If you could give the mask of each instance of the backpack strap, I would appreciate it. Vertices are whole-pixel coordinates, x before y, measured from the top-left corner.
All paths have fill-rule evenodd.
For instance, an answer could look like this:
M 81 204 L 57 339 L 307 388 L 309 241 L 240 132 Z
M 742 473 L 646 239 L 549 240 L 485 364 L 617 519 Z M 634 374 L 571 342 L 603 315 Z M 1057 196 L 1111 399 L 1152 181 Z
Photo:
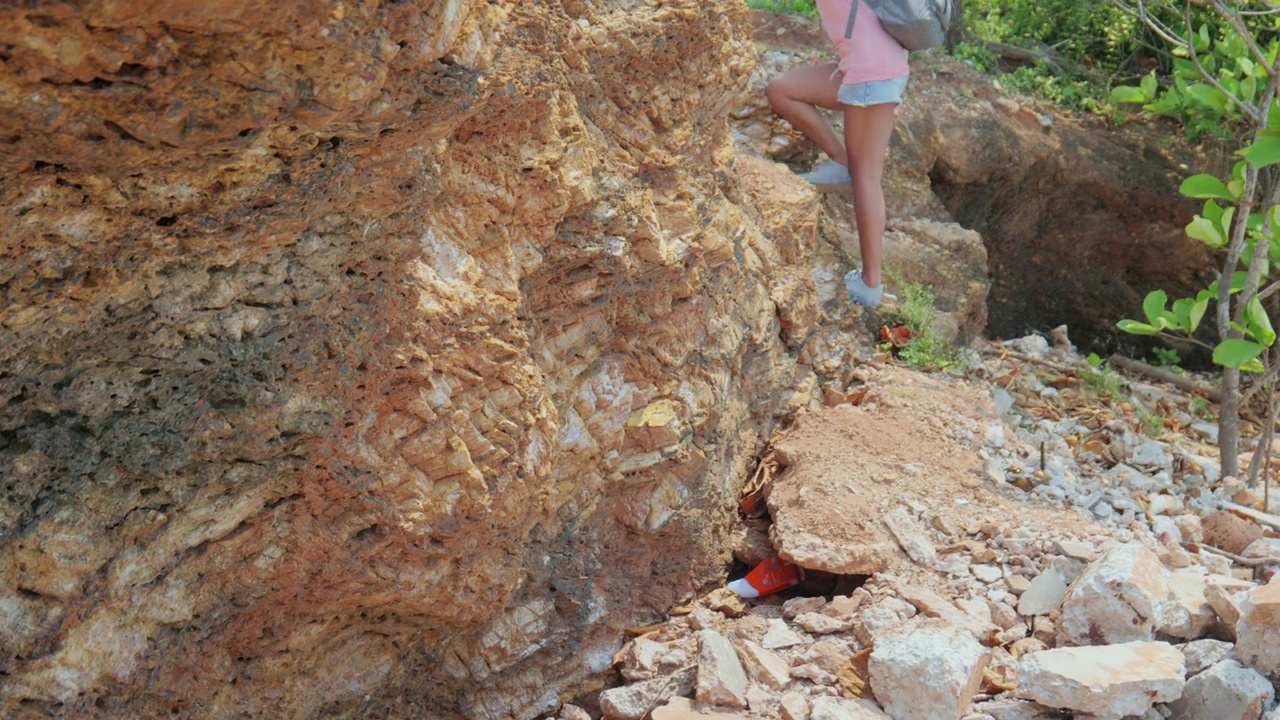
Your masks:
M 859 0 L 853 0 L 849 17 L 844 35 L 845 38 L 851 38 L 859 6 Z

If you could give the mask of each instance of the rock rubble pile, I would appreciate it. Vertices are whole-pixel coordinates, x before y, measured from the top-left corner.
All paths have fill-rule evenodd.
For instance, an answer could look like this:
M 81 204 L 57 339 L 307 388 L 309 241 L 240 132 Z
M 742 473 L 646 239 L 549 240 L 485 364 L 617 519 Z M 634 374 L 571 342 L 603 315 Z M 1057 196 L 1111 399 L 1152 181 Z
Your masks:
M 765 460 L 778 468 L 762 489 L 771 518 L 743 519 L 734 554 L 748 566 L 773 551 L 811 571 L 804 584 L 779 594 L 745 602 L 722 588 L 674 610 L 666 623 L 633 637 L 615 659 L 625 684 L 599 693 L 597 709 L 606 720 L 705 718 L 956 720 L 1029 720 L 1059 718 L 1252 720 L 1280 718 L 1273 683 L 1280 679 L 1280 581 L 1273 578 L 1280 545 L 1260 497 L 1219 472 L 1208 424 L 1194 414 L 1195 401 L 1162 388 L 1111 375 L 1074 353 L 1063 332 L 1055 348 L 1039 336 L 990 346 L 970 359 L 975 380 L 953 381 L 870 364 L 858 370 L 864 385 L 857 407 L 847 402 L 823 412 L 820 424 L 801 417 Z M 1146 406 L 1161 413 L 1164 432 L 1152 438 L 1150 421 L 1135 419 Z M 1091 408 L 1100 374 L 1120 390 Z M 558 717 L 577 720 L 597 714 L 566 704 Z

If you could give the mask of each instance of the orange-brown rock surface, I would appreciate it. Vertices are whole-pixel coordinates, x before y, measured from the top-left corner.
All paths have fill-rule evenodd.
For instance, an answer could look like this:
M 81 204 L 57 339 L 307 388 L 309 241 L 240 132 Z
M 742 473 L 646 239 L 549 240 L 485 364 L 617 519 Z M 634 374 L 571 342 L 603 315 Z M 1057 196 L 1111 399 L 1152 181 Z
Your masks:
M 54 0 L 0 5 L 0 287 L 0 652 L 0 713 L 6 717 L 533 717 L 599 680 L 622 641 L 622 627 L 649 621 L 724 571 L 728 513 L 760 440 L 787 410 L 815 401 L 818 376 L 847 383 L 845 351 L 857 313 L 832 300 L 846 262 L 817 236 L 818 204 L 810 189 L 770 162 L 735 157 L 725 121 L 745 90 L 754 57 L 738 2 L 679 0 L 643 3 L 422 1 Z
M 853 239 L 847 202 L 835 194 L 822 201 L 782 165 L 736 152 L 726 123 L 735 116 L 742 148 L 776 159 L 805 160 L 801 144 L 784 147 L 757 89 L 782 60 L 752 75 L 755 50 L 737 2 L 538 3 L 191 0 L 0 3 L 0 407 L 0 715 L 7 717 L 533 717 L 601 681 L 628 626 L 649 623 L 724 572 L 732 501 L 763 438 L 787 411 L 820 404 L 820 382 L 846 387 L 861 314 L 838 299 Z M 1081 175 L 1070 131 L 917 72 L 891 164 L 889 268 L 935 287 L 945 322 L 960 336 L 973 337 L 986 324 L 987 256 L 980 237 L 951 223 L 929 171 L 954 212 L 1018 250 L 1039 216 L 1019 214 L 977 161 L 1041 183 L 1078 175 L 1083 190 L 1153 238 L 1176 228 L 1158 191 L 1141 195 L 1136 215 L 1107 181 L 1151 174 L 1124 163 Z M 1156 244 L 1141 241 L 1107 262 L 1102 283 L 1136 268 Z M 1059 257 L 1051 248 L 1000 255 L 1001 269 Z M 1081 253 L 1102 256 L 1113 221 L 1104 217 Z

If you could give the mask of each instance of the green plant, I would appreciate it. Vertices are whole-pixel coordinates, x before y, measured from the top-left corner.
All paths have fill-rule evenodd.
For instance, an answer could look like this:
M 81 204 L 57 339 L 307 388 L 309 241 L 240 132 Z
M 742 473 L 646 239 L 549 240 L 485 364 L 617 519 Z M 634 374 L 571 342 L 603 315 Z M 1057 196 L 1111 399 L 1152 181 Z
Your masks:
M 1183 18 L 1186 32 L 1178 34 L 1146 13 L 1142 1 L 1137 6 L 1142 18 L 1174 47 L 1174 54 L 1186 58 L 1199 77 L 1177 77 L 1172 89 L 1158 96 L 1155 75 L 1149 75 L 1136 90 L 1152 109 L 1172 93 L 1168 104 L 1205 128 L 1222 127 L 1237 116 L 1249 127 L 1239 160 L 1225 180 L 1209 173 L 1188 177 L 1179 188 L 1183 196 L 1204 201 L 1203 211 L 1186 226 L 1186 234 L 1220 253 L 1219 279 L 1193 297 L 1174 300 L 1171 306 L 1164 290 L 1151 291 L 1143 301 L 1144 322 L 1124 319 L 1117 325 L 1126 332 L 1144 335 L 1177 335 L 1213 348 L 1213 361 L 1222 367 L 1219 437 L 1223 475 L 1238 475 L 1239 409 L 1261 390 L 1269 393 L 1271 417 L 1263 426 L 1262 446 L 1269 447 L 1279 405 L 1275 400 L 1274 381 L 1280 377 L 1280 356 L 1270 315 L 1273 295 L 1280 291 L 1280 281 L 1272 271 L 1273 262 L 1280 260 L 1280 106 L 1276 101 L 1280 64 L 1277 40 L 1261 41 L 1237 7 L 1220 0 L 1202 0 L 1199 4 L 1216 13 L 1224 30 L 1215 36 L 1207 24 L 1195 24 L 1189 4 Z M 1212 346 L 1194 336 L 1213 303 L 1218 338 Z M 1256 453 L 1247 474 L 1252 485 L 1257 480 L 1262 453 Z M 1261 374 L 1261 379 L 1245 390 L 1242 384 L 1241 372 Z M 1235 59 L 1226 72 L 1220 72 L 1222 61 Z
M 1192 397 L 1192 402 L 1196 409 L 1200 419 L 1206 422 L 1213 422 L 1214 416 L 1208 405 L 1208 401 L 1204 398 L 1198 395 Z
M 1080 373 L 1086 388 L 1099 395 L 1107 397 L 1117 404 L 1129 400 L 1128 396 L 1122 389 L 1119 378 L 1102 358 L 1095 353 L 1091 353 L 1086 359 L 1093 371 L 1084 371 Z
M 1164 422 L 1165 418 L 1161 415 L 1143 410 L 1139 410 L 1138 415 L 1139 422 L 1145 432 L 1149 437 L 1158 438 L 1162 436 L 1165 429 Z
M 1154 347 L 1151 352 L 1154 360 L 1153 364 L 1159 367 L 1174 368 L 1179 368 L 1180 361 L 1181 359 L 1177 351 L 1171 348 L 1158 347 Z
M 749 8 L 760 9 L 776 13 L 796 14 L 812 18 L 817 18 L 816 0 L 746 0 L 746 4 Z
M 983 44 L 976 42 L 967 41 L 957 44 L 953 51 L 953 56 L 981 71 L 988 72 L 995 68 L 999 60 L 998 56 Z
M 896 309 L 896 313 L 902 325 L 911 331 L 912 339 L 899 351 L 899 357 L 912 367 L 927 370 L 944 370 L 957 366 L 960 360 L 960 352 L 936 327 L 937 312 L 933 292 L 922 285 L 893 278 L 900 289 L 902 299 Z

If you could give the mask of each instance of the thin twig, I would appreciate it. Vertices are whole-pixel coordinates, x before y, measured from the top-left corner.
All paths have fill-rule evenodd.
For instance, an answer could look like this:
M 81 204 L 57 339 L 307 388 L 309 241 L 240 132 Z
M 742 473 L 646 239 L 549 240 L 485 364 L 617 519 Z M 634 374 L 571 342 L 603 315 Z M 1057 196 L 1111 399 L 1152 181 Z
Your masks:
M 1280 564 L 1280 558 L 1248 558 L 1202 543 L 1193 543 L 1190 542 L 1182 544 L 1183 548 L 1191 552 L 1197 552 L 1207 550 L 1210 552 L 1227 558 L 1236 564 L 1246 567 L 1256 567 L 1273 564 Z
M 1169 371 L 1117 354 L 1112 354 L 1107 360 L 1114 366 L 1141 374 L 1172 385 L 1180 389 L 1203 397 L 1214 402 L 1221 402 L 1221 390 L 1198 382 L 1190 378 L 1177 375 Z

